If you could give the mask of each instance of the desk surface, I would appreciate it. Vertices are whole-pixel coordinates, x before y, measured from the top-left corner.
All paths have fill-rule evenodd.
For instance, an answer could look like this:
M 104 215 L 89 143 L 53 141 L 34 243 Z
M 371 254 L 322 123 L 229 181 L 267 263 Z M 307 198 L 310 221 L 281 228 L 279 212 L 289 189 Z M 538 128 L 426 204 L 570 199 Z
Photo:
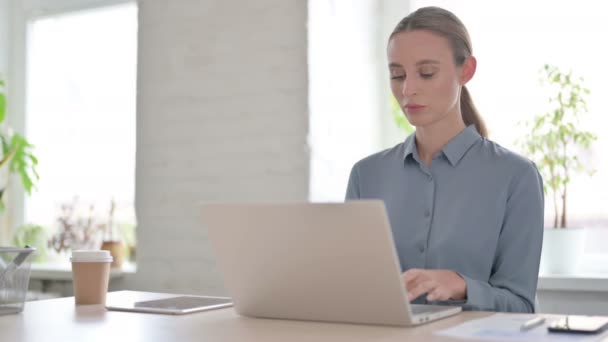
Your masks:
M 434 331 L 444 329 L 471 319 L 485 317 L 490 313 L 474 312 L 465 312 L 458 315 L 414 328 L 364 325 L 340 324 L 248 318 L 237 315 L 232 308 L 203 312 L 180 316 L 108 311 L 101 305 L 75 306 L 73 297 L 27 302 L 23 313 L 15 315 L 0 316 L 0 341 L 102 341 L 107 342 L 132 341 L 270 341 L 444 341 L 457 341 L 452 339 L 433 335 Z M 120 291 L 108 293 L 108 300 L 115 299 L 119 296 L 135 296 L 140 299 L 150 299 L 161 298 L 167 295 L 141 292 Z

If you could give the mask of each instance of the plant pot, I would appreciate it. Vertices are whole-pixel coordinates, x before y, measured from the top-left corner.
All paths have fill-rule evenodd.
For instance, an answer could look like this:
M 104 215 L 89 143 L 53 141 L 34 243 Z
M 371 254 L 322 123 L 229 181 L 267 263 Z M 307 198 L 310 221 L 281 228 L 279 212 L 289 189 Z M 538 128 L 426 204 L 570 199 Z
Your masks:
M 108 250 L 113 258 L 111 265 L 112 268 L 119 268 L 122 266 L 124 259 L 124 255 L 125 255 L 122 241 L 118 241 L 112 240 L 114 241 L 103 241 L 101 246 L 101 250 Z
M 581 255 L 582 255 L 585 243 L 585 230 L 582 228 L 569 228 L 563 229 L 549 228 L 544 230 L 543 244 L 541 257 L 540 270 L 540 274 L 572 274 L 576 273 Z

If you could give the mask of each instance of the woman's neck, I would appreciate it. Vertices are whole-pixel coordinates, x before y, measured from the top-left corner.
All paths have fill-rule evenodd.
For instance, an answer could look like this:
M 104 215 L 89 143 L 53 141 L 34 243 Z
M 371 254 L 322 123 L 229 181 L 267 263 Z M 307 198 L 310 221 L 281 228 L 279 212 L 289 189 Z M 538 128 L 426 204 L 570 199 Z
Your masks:
M 418 154 L 428 168 L 432 161 L 432 160 L 443 148 L 448 142 L 466 128 L 460 112 L 449 116 L 430 125 L 416 128 L 416 139 Z

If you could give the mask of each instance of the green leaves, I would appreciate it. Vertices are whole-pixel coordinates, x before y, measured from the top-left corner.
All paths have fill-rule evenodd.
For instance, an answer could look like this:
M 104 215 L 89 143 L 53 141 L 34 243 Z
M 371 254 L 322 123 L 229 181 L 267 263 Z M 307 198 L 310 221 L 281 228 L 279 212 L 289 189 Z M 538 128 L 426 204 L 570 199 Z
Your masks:
M 2 93 L 0 93 L 0 124 L 4 121 L 6 114 L 6 98 L 4 94 Z
M 14 154 L 10 164 L 10 171 L 15 172 L 20 175 L 22 184 L 27 194 L 31 194 L 33 188 L 35 183 L 39 178 L 36 168 L 38 160 L 32 153 L 34 146 L 27 141 L 24 137 L 18 134 L 14 134 L 11 140 L 9 150 Z
M 32 261 L 37 262 L 45 261 L 47 253 L 47 246 L 48 242 L 47 235 L 45 228 L 39 225 L 31 224 L 26 224 L 18 227 L 13 234 L 12 245 L 20 247 L 27 245 L 36 248 L 36 253 Z
M 33 153 L 34 147 L 25 137 L 17 133 L 10 133 L 10 130 L 0 129 L 0 144 L 2 149 L 2 153 L 0 157 L 0 167 L 4 167 L 7 162 L 10 173 L 18 175 L 26 193 L 31 194 L 39 177 L 36 168 L 38 164 L 38 160 Z M 0 125 L 6 117 L 6 99 L 4 89 L 0 89 Z M 4 208 L 4 204 L 2 200 L 2 196 L 4 189 L 0 189 L 0 213 Z M 0 78 L 0 87 L 4 88 L 5 83 Z
M 1 78 L 0 80 L 0 124 L 3 122 L 6 116 L 6 99 L 4 91 L 5 83 Z
M 555 211 L 554 224 L 558 226 L 558 216 L 561 212 L 560 227 L 567 227 L 566 212 L 567 187 L 574 172 L 587 172 L 590 176 L 595 172 L 582 163 L 578 156 L 578 154 L 588 149 L 597 137 L 590 132 L 580 129 L 580 121 L 583 114 L 587 113 L 587 107 L 586 96 L 591 93 L 584 85 L 583 77 L 575 77 L 572 72 L 564 73 L 554 66 L 545 65 L 541 70 L 541 84 L 551 88 L 553 93 L 548 100 L 552 107 L 546 113 L 536 115 L 530 120 L 524 123 L 528 131 L 527 135 L 518 142 L 529 157 L 534 160 L 544 179 L 545 192 L 552 194 Z
M 33 154 L 33 150 L 34 146 L 27 141 L 24 137 L 18 134 L 13 134 L 8 143 L 5 137 L 1 136 L 3 156 L 0 160 L 0 167 L 4 166 L 5 163 L 10 162 L 9 169 L 12 173 L 17 173 L 20 177 L 24 188 L 27 193 L 30 194 L 35 185 L 35 183 L 39 178 L 36 168 L 38 160 Z

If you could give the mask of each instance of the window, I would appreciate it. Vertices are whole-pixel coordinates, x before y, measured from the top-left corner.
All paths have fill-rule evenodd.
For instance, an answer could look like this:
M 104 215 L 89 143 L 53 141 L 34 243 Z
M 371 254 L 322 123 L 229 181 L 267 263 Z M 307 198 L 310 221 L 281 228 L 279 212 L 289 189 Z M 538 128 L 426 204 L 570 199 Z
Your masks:
M 491 139 L 508 148 L 519 151 L 515 141 L 524 134 L 524 127 L 519 127 L 517 123 L 547 110 L 547 97 L 539 82 L 539 71 L 545 63 L 556 65 L 565 71 L 571 70 L 585 79 L 585 85 L 591 92 L 588 98 L 588 111 L 581 125 L 597 135 L 598 140 L 593 143 L 590 155 L 584 156 L 586 163 L 597 171 L 592 178 L 583 173 L 574 175 L 568 189 L 568 204 L 569 226 L 581 226 L 587 229 L 586 255 L 590 258 L 606 252 L 603 243 L 608 237 L 608 193 L 596 190 L 608 188 L 608 155 L 602 152 L 608 149 L 608 134 L 599 128 L 604 127 L 608 122 L 605 114 L 608 110 L 608 98 L 604 95 L 608 70 L 603 66 L 608 58 L 608 48 L 592 39 L 587 39 L 589 32 L 602 32 L 608 30 L 608 24 L 601 19 L 602 7 L 594 2 L 584 2 L 573 5 L 568 2 L 542 1 L 528 2 L 521 0 L 499 3 L 463 1 L 448 1 L 416 0 L 412 3 L 412 10 L 425 6 L 440 6 L 455 12 L 466 25 L 471 36 L 474 52 L 478 60 L 477 74 L 469 85 L 474 101 L 487 122 Z M 553 209 L 551 199 L 546 197 L 546 226 L 552 226 Z M 583 268 L 590 271 L 598 270 L 596 263 L 586 262 Z
M 52 229 L 61 213 L 62 205 L 73 203 L 77 198 L 75 217 L 87 218 L 91 207 L 96 221 L 107 222 L 111 201 L 115 202 L 114 222 L 119 226 L 134 226 L 135 143 L 136 95 L 137 7 L 133 2 L 115 6 L 96 8 L 34 18 L 30 20 L 27 35 L 25 127 L 28 139 L 36 146 L 35 153 L 39 160 L 40 179 L 37 191 L 25 199 L 24 222 L 39 224 Z
M 546 111 L 547 97 L 539 82 L 539 71 L 544 64 L 549 63 L 582 76 L 591 92 L 583 126 L 599 136 L 586 160 L 596 171 L 592 179 L 584 174 L 576 174 L 569 186 L 569 225 L 588 228 L 584 271 L 605 271 L 596 260 L 608 260 L 602 241 L 608 241 L 608 193 L 596 190 L 608 188 L 608 155 L 601 152 L 608 149 L 608 135 L 600 129 L 607 125 L 608 97 L 604 96 L 608 71 L 603 65 L 608 56 L 608 47 L 589 37 L 589 32 L 605 32 L 608 25 L 602 18 L 601 4 L 586 2 L 574 5 L 570 2 L 539 1 L 531 2 L 520 0 L 499 3 L 461 0 L 406 0 L 402 8 L 388 8 L 393 2 L 363 3 L 311 0 L 309 11 L 311 126 L 311 200 L 342 200 L 351 164 L 369 154 L 400 142 L 400 135 L 389 135 L 386 126 L 394 125 L 382 94 L 388 94 L 385 48 L 388 35 L 399 20 L 408 13 L 423 6 L 440 6 L 456 13 L 468 28 L 478 62 L 477 74 L 469 85 L 473 98 L 488 125 L 491 139 L 512 150 L 521 151 L 515 141 L 524 135 L 524 127 L 517 124 Z M 546 204 L 546 226 L 552 225 L 553 207 Z
M 389 2 L 337 0 L 309 0 L 309 81 L 310 127 L 309 142 L 311 150 L 310 199 L 314 201 L 343 201 L 349 174 L 354 162 L 385 147 L 393 146 L 403 140 L 405 135 L 398 129 L 393 121 L 390 105 L 390 92 L 384 51 L 386 42 L 379 38 L 389 29 L 388 18 L 397 20 L 398 13 L 404 12 L 408 2 L 399 2 L 394 9 Z

